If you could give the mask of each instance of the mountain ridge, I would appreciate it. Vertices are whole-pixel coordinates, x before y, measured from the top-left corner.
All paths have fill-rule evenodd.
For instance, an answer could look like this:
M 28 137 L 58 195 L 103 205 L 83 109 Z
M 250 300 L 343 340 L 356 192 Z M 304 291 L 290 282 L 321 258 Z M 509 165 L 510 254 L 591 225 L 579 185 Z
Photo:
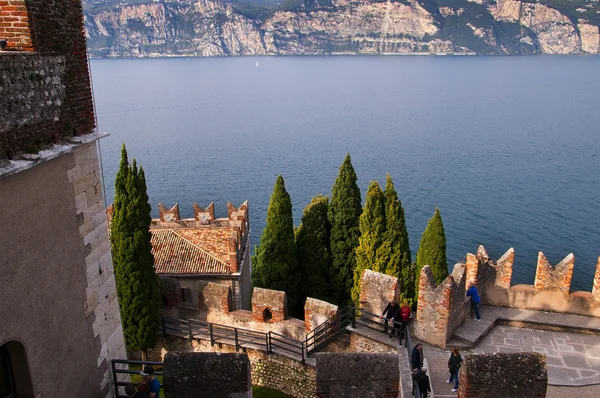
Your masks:
M 544 0 L 558 4 L 556 9 L 545 4 L 516 0 L 336 0 L 289 0 L 273 9 L 241 2 L 210 0 L 124 4 L 92 4 L 87 0 L 84 17 L 90 55 L 96 57 L 219 56 L 262 55 L 392 54 L 430 53 L 522 55 L 531 54 L 598 54 L 600 50 L 600 5 L 586 0 L 576 0 L 561 6 L 563 0 Z

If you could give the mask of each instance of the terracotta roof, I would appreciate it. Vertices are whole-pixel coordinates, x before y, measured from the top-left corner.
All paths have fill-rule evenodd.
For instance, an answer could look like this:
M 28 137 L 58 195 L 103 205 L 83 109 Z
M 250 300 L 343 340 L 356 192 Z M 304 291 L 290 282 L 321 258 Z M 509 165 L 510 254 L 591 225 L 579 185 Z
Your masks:
M 231 274 L 229 261 L 224 261 L 225 257 L 223 253 L 228 254 L 228 239 L 231 234 L 225 240 L 226 232 L 219 229 L 207 228 L 199 230 L 177 229 L 151 229 L 152 252 L 155 258 L 155 269 L 158 274 Z M 202 237 L 206 238 L 207 246 L 203 247 Z M 197 231 L 206 231 L 203 233 L 194 233 Z

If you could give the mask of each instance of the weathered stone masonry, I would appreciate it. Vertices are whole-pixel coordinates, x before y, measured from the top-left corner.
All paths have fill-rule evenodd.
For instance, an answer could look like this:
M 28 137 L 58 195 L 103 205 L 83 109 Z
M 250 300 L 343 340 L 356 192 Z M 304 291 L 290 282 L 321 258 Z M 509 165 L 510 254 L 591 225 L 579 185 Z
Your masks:
M 98 160 L 95 142 L 78 148 L 74 153 L 75 166 L 67 172 L 68 181 L 72 183 L 75 199 L 77 217 L 80 223 L 79 232 L 86 250 L 85 262 L 87 283 L 85 308 L 87 316 L 94 316 L 93 335 L 100 341 L 101 347 L 98 357 L 98 366 L 103 368 L 104 378 L 100 387 L 102 389 L 111 382 L 110 363 L 111 359 L 121 359 L 126 358 L 126 354 L 116 291 L 116 285 L 109 242 Z
M 20 151 L 57 142 L 64 138 L 91 133 L 95 126 L 82 13 L 81 2 L 66 0 L 47 1 L 43 0 L 0 0 L 1 11 L 0 16 L 0 34 L 14 33 L 31 38 L 31 44 L 20 38 L 10 50 L 26 50 L 30 52 L 0 51 L 0 109 L 15 109 L 20 117 L 7 121 L 5 117 L 0 125 L 0 159 L 10 158 Z M 28 24 L 30 35 L 26 33 L 27 27 L 11 27 L 15 24 Z M 18 17 L 21 22 L 11 20 Z M 20 32 L 12 32 L 16 28 Z

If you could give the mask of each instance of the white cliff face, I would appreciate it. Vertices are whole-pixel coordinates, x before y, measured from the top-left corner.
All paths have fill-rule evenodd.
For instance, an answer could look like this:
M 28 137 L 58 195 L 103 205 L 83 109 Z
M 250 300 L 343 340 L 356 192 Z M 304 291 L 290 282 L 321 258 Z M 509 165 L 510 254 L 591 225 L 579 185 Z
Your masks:
M 316 11 L 304 13 L 288 12 L 277 12 L 261 26 L 265 31 L 265 38 L 280 37 L 279 49 L 283 54 L 294 53 L 300 48 L 307 53 L 318 53 L 323 52 L 324 39 L 334 38 L 334 45 L 341 51 L 351 51 L 361 53 L 420 51 L 427 44 L 427 40 L 423 41 L 423 37 L 435 35 L 439 30 L 432 15 L 415 1 L 410 5 L 395 2 L 371 3 L 360 1 L 347 2 L 346 7 L 330 11 Z M 267 47 L 268 52 L 273 52 L 274 48 Z
M 522 6 L 520 23 L 529 28 L 537 35 L 539 44 L 543 52 L 547 54 L 576 54 L 581 52 L 580 38 L 575 28 L 569 19 L 558 11 L 540 4 L 530 4 L 524 3 Z
M 324 7 L 313 4 L 303 4 L 295 11 L 278 11 L 264 21 L 252 20 L 241 14 L 230 5 L 213 0 L 189 2 L 124 5 L 112 10 L 85 15 L 86 34 L 93 55 L 110 56 L 143 56 L 196 55 L 200 56 L 356 53 L 452 52 L 473 51 L 472 45 L 490 54 L 523 54 L 536 53 L 561 54 L 600 53 L 600 37 L 597 26 L 582 19 L 575 25 L 565 14 L 544 5 L 513 0 L 470 0 L 459 7 L 454 7 L 448 3 L 436 9 L 425 9 L 418 0 L 378 2 L 367 0 L 333 0 L 332 6 Z M 482 40 L 465 39 L 464 31 Z M 482 10 L 489 12 L 479 23 Z M 508 30 L 499 22 L 513 24 Z
M 497 2 L 489 6 L 490 11 L 495 20 L 502 21 L 511 22 L 515 22 L 519 21 L 520 15 L 521 5 L 521 1 L 511 0 L 497 0 Z
M 582 20 L 579 20 L 578 27 L 580 34 L 581 40 L 582 50 L 587 53 L 596 54 L 600 53 L 600 34 L 598 26 L 591 25 Z

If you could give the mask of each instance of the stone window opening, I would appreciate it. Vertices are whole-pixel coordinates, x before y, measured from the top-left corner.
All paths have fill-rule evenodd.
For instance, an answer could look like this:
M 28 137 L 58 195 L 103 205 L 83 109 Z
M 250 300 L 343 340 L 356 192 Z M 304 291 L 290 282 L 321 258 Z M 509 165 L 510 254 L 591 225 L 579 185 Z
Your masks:
M 272 319 L 272 312 L 268 309 L 270 308 L 265 308 L 263 312 L 263 318 L 264 322 L 270 322 Z
M 0 396 L 5 397 L 34 398 L 34 393 L 26 353 L 23 344 L 17 341 L 9 341 L 0 346 Z
M 33 27 L 33 22 L 28 0 L 10 0 L 8 5 L 0 7 L 0 27 L 2 27 L 0 34 L 0 41 L 5 41 L 5 48 L 0 50 L 0 54 L 5 53 L 10 53 L 11 51 L 32 52 L 36 52 L 34 40 L 35 33 Z
M 181 289 L 182 295 L 182 302 L 186 303 L 190 303 L 192 302 L 192 298 L 191 291 L 189 288 L 183 288 Z

